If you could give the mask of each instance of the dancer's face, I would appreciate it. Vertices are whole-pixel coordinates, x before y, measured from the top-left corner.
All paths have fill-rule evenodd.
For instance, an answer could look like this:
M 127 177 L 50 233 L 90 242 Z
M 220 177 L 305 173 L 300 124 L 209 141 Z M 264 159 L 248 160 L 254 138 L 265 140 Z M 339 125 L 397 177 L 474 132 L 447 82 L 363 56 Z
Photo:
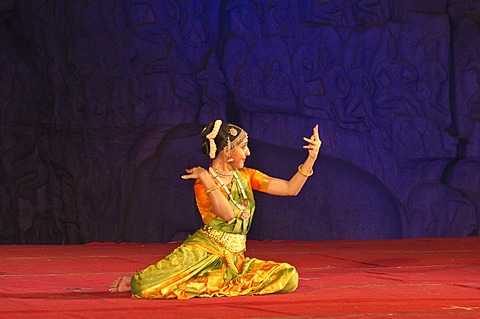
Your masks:
M 231 150 L 230 158 L 234 160 L 229 164 L 231 164 L 233 168 L 243 168 L 247 157 L 250 156 L 250 151 L 248 147 L 248 138 L 246 138 L 243 142 Z

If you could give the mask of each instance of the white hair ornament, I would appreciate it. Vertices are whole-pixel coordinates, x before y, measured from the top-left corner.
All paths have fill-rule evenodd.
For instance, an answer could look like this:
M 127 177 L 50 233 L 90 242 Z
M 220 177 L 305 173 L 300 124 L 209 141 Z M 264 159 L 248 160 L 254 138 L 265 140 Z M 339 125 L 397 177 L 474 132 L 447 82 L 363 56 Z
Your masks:
M 222 122 L 221 120 L 216 120 L 214 124 L 214 126 L 212 130 L 206 137 L 209 141 L 209 155 L 210 159 L 214 159 L 215 157 L 216 149 L 217 151 L 216 145 L 214 140 L 217 136 L 219 132 Z

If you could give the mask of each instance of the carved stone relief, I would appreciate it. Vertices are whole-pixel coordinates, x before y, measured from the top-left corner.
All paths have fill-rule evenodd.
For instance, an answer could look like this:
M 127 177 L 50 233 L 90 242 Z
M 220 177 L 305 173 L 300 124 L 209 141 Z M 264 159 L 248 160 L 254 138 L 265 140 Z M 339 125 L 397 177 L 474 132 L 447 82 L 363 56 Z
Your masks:
M 372 175 L 370 191 L 392 196 L 392 200 L 378 205 L 373 217 L 381 207 L 389 207 L 391 226 L 392 236 L 445 236 L 478 234 L 479 204 L 474 171 L 480 155 L 480 4 L 476 1 L 370 1 L 286 1 L 219 0 L 207 1 L 140 0 L 70 1 L 0 2 L 0 174 L 0 243 L 83 243 L 93 241 L 143 240 L 141 224 L 154 222 L 160 233 L 150 235 L 149 240 L 162 241 L 180 238 L 197 225 L 198 219 L 184 225 L 175 222 L 175 213 L 189 219 L 194 208 L 191 201 L 178 212 L 164 209 L 136 215 L 138 209 L 150 208 L 155 199 L 188 191 L 180 179 L 165 185 L 167 172 L 158 163 L 168 162 L 169 155 L 187 165 L 198 165 L 195 144 L 164 147 L 172 139 L 184 142 L 177 125 L 198 127 L 218 117 L 242 125 L 259 145 L 266 143 L 277 156 L 301 147 L 312 126 L 319 123 L 325 166 L 337 159 L 352 171 L 352 189 L 335 195 L 354 201 L 350 192 L 361 184 L 358 178 Z M 336 223 L 356 223 L 348 218 L 348 208 L 355 205 L 329 205 L 320 188 L 306 188 L 306 192 L 321 201 L 322 218 L 329 219 L 340 209 L 344 217 Z M 324 233 L 310 234 L 310 238 L 347 238 L 345 228 L 317 221 Z M 296 164 L 268 163 L 257 158 L 251 162 L 267 173 L 295 170 Z M 267 220 L 259 218 L 259 227 L 253 230 L 256 237 L 278 237 L 264 226 Z M 286 213 L 293 219 L 305 204 Z M 368 230 L 350 237 L 374 236 Z M 298 232 L 288 236 L 307 240 Z M 178 158 L 161 151 L 183 154 Z M 140 203 L 138 197 L 152 202 Z M 312 184 L 328 187 L 317 181 Z

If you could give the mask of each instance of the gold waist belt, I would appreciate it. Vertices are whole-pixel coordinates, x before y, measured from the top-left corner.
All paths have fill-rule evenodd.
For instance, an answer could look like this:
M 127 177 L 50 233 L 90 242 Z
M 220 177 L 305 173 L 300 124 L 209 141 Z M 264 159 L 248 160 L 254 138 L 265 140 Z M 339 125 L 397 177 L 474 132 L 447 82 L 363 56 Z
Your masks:
M 201 229 L 204 234 L 213 240 L 221 246 L 227 250 L 236 253 L 242 252 L 246 250 L 246 234 L 237 234 L 225 232 L 206 225 Z

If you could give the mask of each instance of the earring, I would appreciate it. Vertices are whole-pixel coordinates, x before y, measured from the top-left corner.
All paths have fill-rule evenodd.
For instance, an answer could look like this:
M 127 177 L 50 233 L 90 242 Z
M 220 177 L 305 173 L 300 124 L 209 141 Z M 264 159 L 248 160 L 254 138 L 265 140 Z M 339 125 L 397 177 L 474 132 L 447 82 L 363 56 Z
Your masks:
M 228 158 L 227 159 L 227 163 L 229 163 L 233 162 L 233 159 L 231 157 L 231 153 L 230 142 L 228 138 L 228 145 L 227 154 Z

